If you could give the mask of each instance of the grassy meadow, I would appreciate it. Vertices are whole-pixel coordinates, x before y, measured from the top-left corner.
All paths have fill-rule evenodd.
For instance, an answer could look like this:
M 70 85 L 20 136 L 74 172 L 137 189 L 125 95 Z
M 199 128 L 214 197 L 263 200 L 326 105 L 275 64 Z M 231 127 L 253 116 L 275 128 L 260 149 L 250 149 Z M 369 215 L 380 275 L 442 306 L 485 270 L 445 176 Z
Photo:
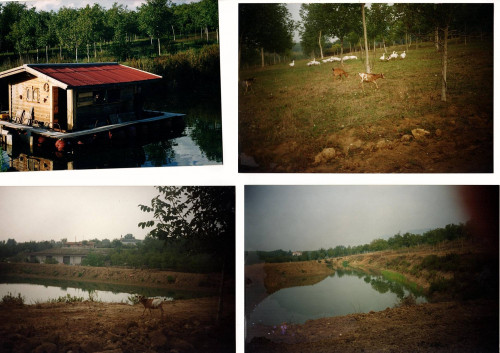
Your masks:
M 247 93 L 241 84 L 239 90 L 239 130 L 240 154 L 253 157 L 258 166 L 251 168 L 240 165 L 240 171 L 279 172 L 491 172 L 493 168 L 493 45 L 491 41 L 460 43 L 451 41 L 448 50 L 448 102 L 441 102 L 441 53 L 437 53 L 432 43 L 419 43 L 418 50 L 412 45 L 405 58 L 381 63 L 382 48 L 370 52 L 373 73 L 383 73 L 386 78 L 377 80 L 378 90 L 373 83 L 364 83 L 361 88 L 358 72 L 365 72 L 365 65 L 360 52 L 354 53 L 359 59 L 344 62 L 344 69 L 349 75 L 347 79 L 333 79 L 332 67 L 342 67 L 339 62 L 307 67 L 308 60 L 295 61 L 295 66 L 291 67 L 286 63 L 259 68 L 240 70 L 240 82 L 248 78 L 256 78 Z M 414 136 L 413 129 L 426 129 L 425 137 Z M 394 50 L 401 54 L 405 46 L 388 47 L 389 54 Z

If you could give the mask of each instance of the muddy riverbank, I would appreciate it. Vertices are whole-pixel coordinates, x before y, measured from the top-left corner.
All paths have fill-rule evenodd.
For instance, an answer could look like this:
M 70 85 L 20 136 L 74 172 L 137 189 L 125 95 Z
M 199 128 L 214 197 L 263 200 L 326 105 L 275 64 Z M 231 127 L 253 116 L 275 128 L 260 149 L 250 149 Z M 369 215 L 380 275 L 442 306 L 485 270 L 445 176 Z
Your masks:
M 54 265 L 44 264 L 18 263 L 0 263 L 0 276 L 11 278 L 19 277 L 26 278 L 67 280 L 71 281 L 88 282 L 108 283 L 124 285 L 131 285 L 145 287 L 157 287 L 166 288 L 174 290 L 187 290 L 211 292 L 216 292 L 220 284 L 220 273 L 203 274 L 153 270 L 147 269 L 133 269 L 109 267 L 72 266 L 61 264 Z

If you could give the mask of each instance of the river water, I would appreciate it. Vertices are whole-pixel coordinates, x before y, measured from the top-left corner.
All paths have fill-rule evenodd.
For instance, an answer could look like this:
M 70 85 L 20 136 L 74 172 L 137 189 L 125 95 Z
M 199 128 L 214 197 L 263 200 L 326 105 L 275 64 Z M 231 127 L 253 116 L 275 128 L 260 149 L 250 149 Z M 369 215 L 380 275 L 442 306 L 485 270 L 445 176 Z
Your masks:
M 114 303 L 130 303 L 129 297 L 137 294 L 149 297 L 161 297 L 165 300 L 171 300 L 193 298 L 206 296 L 208 294 L 197 292 L 175 290 L 169 290 L 162 288 L 152 288 L 91 282 L 66 281 L 60 280 L 34 279 L 12 279 L 0 278 L 0 299 L 6 295 L 10 294 L 16 297 L 19 293 L 24 299 L 24 304 L 33 304 L 46 302 L 61 297 L 74 296 L 83 298 L 83 300 L 91 300 Z
M 278 325 L 284 322 L 301 324 L 308 320 L 326 317 L 341 316 L 353 313 L 363 313 L 383 310 L 389 307 L 394 307 L 404 297 L 411 293 L 416 297 L 418 303 L 426 302 L 425 297 L 401 284 L 386 279 L 382 277 L 347 271 L 338 270 L 334 275 L 328 277 L 316 284 L 307 286 L 300 286 L 282 289 L 268 296 L 255 307 L 247 319 L 247 324 L 252 325 L 260 324 L 267 325 Z

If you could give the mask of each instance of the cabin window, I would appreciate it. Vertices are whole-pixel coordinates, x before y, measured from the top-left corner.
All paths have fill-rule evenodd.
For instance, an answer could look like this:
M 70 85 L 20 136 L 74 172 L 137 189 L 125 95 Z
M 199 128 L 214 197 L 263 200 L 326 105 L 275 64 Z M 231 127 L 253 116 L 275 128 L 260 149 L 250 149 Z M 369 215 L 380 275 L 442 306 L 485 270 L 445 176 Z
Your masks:
M 106 103 L 106 91 L 104 90 L 100 90 L 98 91 L 94 91 L 93 94 L 93 100 L 95 104 L 102 104 Z
M 39 102 L 40 98 L 39 89 L 37 88 L 33 88 L 32 97 L 32 101 L 37 102 Z
M 27 88 L 26 91 L 26 99 L 27 101 L 31 101 L 31 88 Z

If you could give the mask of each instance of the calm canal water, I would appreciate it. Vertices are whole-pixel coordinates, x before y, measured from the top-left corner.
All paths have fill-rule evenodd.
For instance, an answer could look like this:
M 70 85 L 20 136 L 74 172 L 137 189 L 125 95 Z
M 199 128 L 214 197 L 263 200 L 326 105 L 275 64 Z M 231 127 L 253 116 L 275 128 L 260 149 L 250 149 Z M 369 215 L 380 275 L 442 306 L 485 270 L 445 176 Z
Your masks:
M 383 310 L 399 303 L 400 299 L 409 294 L 410 290 L 401 284 L 387 280 L 380 276 L 374 276 L 339 270 L 333 275 L 314 285 L 286 288 L 278 291 L 267 297 L 255 307 L 248 317 L 247 324 L 252 325 L 258 324 L 271 325 L 277 325 L 284 322 L 301 324 L 308 320 L 326 317 L 341 316 L 353 313 L 363 313 Z M 417 303 L 427 302 L 425 298 L 417 293 L 412 293 L 417 297 Z
M 105 302 L 130 303 L 127 297 L 137 294 L 149 297 L 162 297 L 166 300 L 172 300 L 192 298 L 206 296 L 204 293 L 184 291 L 173 291 L 160 288 L 151 288 L 101 283 L 95 283 L 71 281 L 32 279 L 17 279 L 19 280 L 0 278 L 0 298 L 9 293 L 17 297 L 18 293 L 24 298 L 25 304 L 32 304 L 44 302 L 61 297 L 72 296 L 81 297 L 86 301 L 91 297 L 95 300 Z
M 179 166 L 197 166 L 222 164 L 222 129 L 220 112 L 190 107 L 192 108 L 166 109 L 161 110 L 174 112 L 185 113 L 184 124 L 173 129 L 165 128 L 161 126 L 157 129 L 150 129 L 148 136 L 132 143 L 108 144 L 96 148 L 76 149 L 69 153 L 59 153 L 36 148 L 30 149 L 26 144 L 10 146 L 2 145 L 0 151 L 0 171 L 21 171 L 118 168 L 133 168 Z

